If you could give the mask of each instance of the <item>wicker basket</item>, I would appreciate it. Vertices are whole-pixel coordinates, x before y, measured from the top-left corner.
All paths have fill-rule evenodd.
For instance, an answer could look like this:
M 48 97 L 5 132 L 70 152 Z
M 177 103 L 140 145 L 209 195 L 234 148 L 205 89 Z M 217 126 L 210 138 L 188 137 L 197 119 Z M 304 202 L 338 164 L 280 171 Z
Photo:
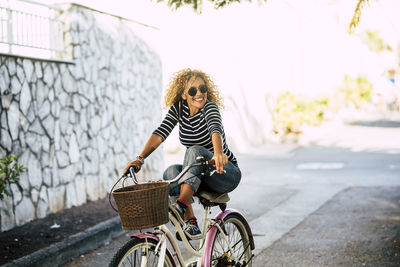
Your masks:
M 126 230 L 138 230 L 153 227 L 167 223 L 169 219 L 168 216 L 168 187 L 169 183 L 165 182 L 151 182 L 147 183 L 137 184 L 114 190 L 112 194 L 115 200 L 117 206 L 123 229 Z

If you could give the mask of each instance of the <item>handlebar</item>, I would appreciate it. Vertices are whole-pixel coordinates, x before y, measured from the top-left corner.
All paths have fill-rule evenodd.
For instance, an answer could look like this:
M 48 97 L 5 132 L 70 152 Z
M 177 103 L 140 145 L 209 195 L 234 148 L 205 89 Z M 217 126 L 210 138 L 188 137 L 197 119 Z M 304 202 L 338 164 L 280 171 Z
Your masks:
M 200 156 L 201 157 L 197 157 L 196 160 L 198 162 L 192 163 L 192 164 L 185 167 L 174 179 L 168 181 L 166 182 L 172 183 L 178 181 L 181 183 L 185 180 L 179 181 L 191 168 L 199 166 L 211 166 L 215 165 L 215 160 L 213 159 L 209 160 L 205 160 L 205 158 Z M 135 174 L 136 169 L 135 171 L 134 165 L 129 168 L 129 172 L 130 176 L 133 178 L 135 184 L 139 183 L 138 182 L 138 181 Z
M 185 179 L 182 179 L 182 178 L 191 168 L 199 166 L 211 166 L 215 164 L 215 160 L 205 160 L 204 157 L 197 157 L 196 160 L 198 162 L 192 163 L 192 164 L 185 167 L 178 175 L 178 176 L 173 179 L 168 181 L 169 183 L 173 183 L 177 181 L 178 181 L 179 184 L 183 182 L 184 182 Z

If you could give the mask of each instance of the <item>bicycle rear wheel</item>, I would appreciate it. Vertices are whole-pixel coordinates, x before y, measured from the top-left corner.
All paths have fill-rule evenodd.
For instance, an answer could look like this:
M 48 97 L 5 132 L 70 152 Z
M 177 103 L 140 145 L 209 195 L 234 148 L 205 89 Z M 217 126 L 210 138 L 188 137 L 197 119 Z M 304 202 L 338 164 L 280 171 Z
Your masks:
M 159 254 L 155 252 L 155 248 L 157 244 L 157 241 L 152 239 L 143 239 L 133 238 L 117 251 L 110 263 L 108 267 L 139 266 L 149 266 L 147 267 L 158 266 Z M 169 251 L 167 249 L 166 253 L 163 266 L 168 267 L 173 267 L 175 266 L 173 258 Z M 146 263 L 145 265 L 144 260 Z
M 224 222 L 221 226 L 225 234 L 227 239 L 225 239 L 223 234 L 217 230 L 212 247 L 211 259 L 210 266 L 252 266 L 251 260 L 252 254 L 250 244 L 250 240 L 249 235 L 246 229 L 245 223 L 242 218 L 233 214 L 231 214 L 224 218 Z M 228 249 L 230 245 L 232 249 Z

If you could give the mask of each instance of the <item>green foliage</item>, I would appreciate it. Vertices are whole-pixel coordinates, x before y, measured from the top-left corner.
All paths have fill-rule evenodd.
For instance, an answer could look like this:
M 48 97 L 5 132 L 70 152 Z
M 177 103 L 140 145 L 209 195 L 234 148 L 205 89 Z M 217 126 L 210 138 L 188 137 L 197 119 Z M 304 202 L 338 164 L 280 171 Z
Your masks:
M 301 95 L 294 95 L 289 92 L 285 92 L 279 95 L 269 107 L 273 121 L 273 131 L 278 135 L 301 134 L 303 125 L 308 125 L 317 126 L 324 121 L 328 112 L 338 112 L 342 107 L 353 106 L 357 109 L 361 109 L 366 103 L 371 102 L 373 85 L 367 78 L 360 76 L 354 79 L 346 75 L 342 84 L 331 96 L 322 96 L 311 99 Z M 267 103 L 271 99 L 267 96 Z
M 176 10 L 182 7 L 183 6 L 191 6 L 195 12 L 201 13 L 202 6 L 203 2 L 203 0 L 167 0 L 167 4 L 172 10 Z M 233 3 L 238 3 L 246 1 L 248 2 L 252 2 L 252 0 L 207 0 L 213 4 L 215 9 L 219 9 L 227 6 Z M 157 2 L 164 2 L 164 0 L 157 0 Z M 268 0 L 264 0 L 265 2 Z
M 372 51 L 377 52 L 377 53 L 382 52 L 386 50 L 391 52 L 392 51 L 393 51 L 392 47 L 384 41 L 382 37 L 380 36 L 378 31 L 366 31 L 363 37 L 362 38 L 363 42 L 367 44 L 368 48 Z
M 0 159 L 0 200 L 4 200 L 4 195 L 10 196 L 9 186 L 14 183 L 18 186 L 21 191 L 22 191 L 22 189 L 19 183 L 19 177 L 22 172 L 26 171 L 26 168 L 16 162 L 19 160 L 17 155 L 11 154 L 13 155 L 10 155 Z
M 304 124 L 315 125 L 319 125 L 324 119 L 324 115 L 327 108 L 329 99 L 326 97 L 322 97 L 314 99 L 309 99 L 303 96 L 295 96 L 289 92 L 285 92 L 277 97 L 276 102 L 272 110 L 273 124 L 273 129 L 276 134 L 288 135 L 289 134 L 300 134 L 302 125 Z
M 342 103 L 346 105 L 353 105 L 357 109 L 362 109 L 366 102 L 371 102 L 372 98 L 372 94 L 373 86 L 371 82 L 365 77 L 359 75 L 358 77 L 354 79 L 346 75 L 342 84 L 338 89 L 334 97 L 339 98 Z

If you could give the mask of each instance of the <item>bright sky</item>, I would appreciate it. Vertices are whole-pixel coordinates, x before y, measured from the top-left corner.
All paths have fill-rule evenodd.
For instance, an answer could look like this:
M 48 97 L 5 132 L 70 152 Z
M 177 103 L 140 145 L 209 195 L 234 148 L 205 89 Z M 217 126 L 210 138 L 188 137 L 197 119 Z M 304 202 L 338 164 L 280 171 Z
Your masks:
M 166 5 L 166 1 L 159 3 L 154 0 L 77 0 L 78 3 L 160 28 L 156 49 L 162 56 L 165 82 L 173 72 L 186 67 L 200 68 L 213 75 L 226 90 L 236 90 L 241 87 L 251 91 L 277 91 L 288 90 L 313 94 L 330 90 L 341 82 L 345 73 L 375 75 L 389 64 L 396 64 L 395 60 L 380 59 L 370 53 L 357 37 L 347 35 L 347 28 L 357 1 L 339 0 L 285 0 L 279 1 L 269 0 L 265 3 L 249 3 L 234 4 L 222 10 L 216 10 L 205 0 L 202 15 L 195 14 L 189 6 L 173 12 Z M 394 44 L 400 40 L 400 20 L 396 13 L 400 8 L 400 1 L 392 0 L 375 0 L 363 10 L 358 32 L 366 28 L 379 29 L 384 39 Z M 44 2 L 58 2 L 54 0 L 48 0 Z
M 202 69 L 214 77 L 224 97 L 228 108 L 225 127 L 232 133 L 240 132 L 237 122 L 238 112 L 243 116 L 251 115 L 251 120 L 255 121 L 253 128 L 242 125 L 252 133 L 269 131 L 266 103 L 266 94 L 278 94 L 286 90 L 307 95 L 329 94 L 341 84 L 346 73 L 354 77 L 360 74 L 377 83 L 384 79 L 384 71 L 398 66 L 398 46 L 400 42 L 400 0 L 372 0 L 362 11 L 361 21 L 354 35 L 349 35 L 347 31 L 357 2 L 356 0 L 269 0 L 265 3 L 260 4 L 256 0 L 251 4 L 245 2 L 232 5 L 221 10 L 215 10 L 205 1 L 202 15 L 195 14 L 189 6 L 174 12 L 167 8 L 166 1 L 159 3 L 155 0 L 76 0 L 77 3 L 157 27 L 160 31 L 150 31 L 153 47 L 162 57 L 164 89 L 172 73 L 186 67 Z M 366 29 L 379 31 L 380 36 L 395 49 L 391 54 L 387 52 L 379 54 L 369 51 L 366 45 L 362 43 L 359 37 Z M 65 2 L 65 0 L 40 0 L 47 3 L 58 2 Z M 242 136 L 247 140 L 255 140 L 256 136 Z M 245 143 L 238 139 L 237 144 Z

